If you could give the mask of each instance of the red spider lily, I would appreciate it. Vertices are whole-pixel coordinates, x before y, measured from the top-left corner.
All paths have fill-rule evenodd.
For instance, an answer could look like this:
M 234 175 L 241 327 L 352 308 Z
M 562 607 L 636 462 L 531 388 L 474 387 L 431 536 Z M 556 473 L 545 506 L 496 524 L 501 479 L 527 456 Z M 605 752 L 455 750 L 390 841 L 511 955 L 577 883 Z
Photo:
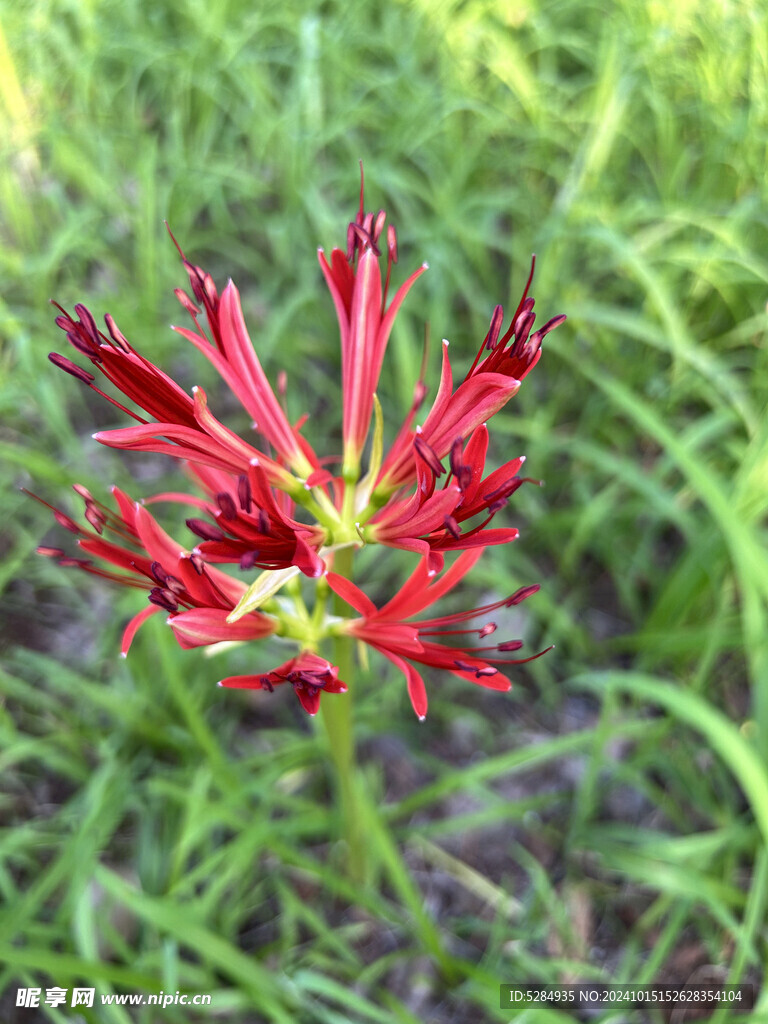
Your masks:
M 81 304 L 75 305 L 76 320 L 57 304 L 61 314 L 55 320 L 74 348 L 90 359 L 93 367 L 152 419 L 148 421 L 96 386 L 94 375 L 56 352 L 48 356 L 56 365 L 77 378 L 138 422 L 137 426 L 98 432 L 95 439 L 111 447 L 168 454 L 177 458 L 237 474 L 245 472 L 252 459 L 258 459 L 271 482 L 288 490 L 297 483 L 283 462 L 304 479 L 320 467 L 309 445 L 290 424 L 265 377 L 246 330 L 237 289 L 230 280 L 220 299 L 210 275 L 184 260 L 196 298 L 203 303 L 214 343 L 210 342 L 198 318 L 201 310 L 179 289 L 176 294 L 192 317 L 196 330 L 176 329 L 210 360 L 253 418 L 256 428 L 277 453 L 277 461 L 248 443 L 218 421 L 208 409 L 206 392 L 196 387 L 191 397 L 160 369 L 132 347 L 109 314 L 105 317 L 108 335 L 99 330 L 90 311 Z
M 138 421 L 137 426 L 99 432 L 94 438 L 112 447 L 164 453 L 186 461 L 204 486 L 215 478 L 218 510 L 204 503 L 200 507 L 223 519 L 226 530 L 194 518 L 188 521 L 193 532 L 208 544 L 203 553 L 212 561 L 237 561 L 245 568 L 281 568 L 295 564 L 308 575 L 318 576 L 325 568 L 317 553 L 326 535 L 322 527 L 301 525 L 290 516 L 293 505 L 288 493 L 311 505 L 305 484 L 322 487 L 330 475 L 320 468 L 313 450 L 288 421 L 263 372 L 245 328 L 238 292 L 231 280 L 220 297 L 210 275 L 183 258 L 196 299 L 203 304 L 213 342 L 209 341 L 200 322 L 200 308 L 179 288 L 176 295 L 192 317 L 196 330 L 177 330 L 203 352 L 236 394 L 267 442 L 276 450 L 276 459 L 248 443 L 216 419 L 209 410 L 204 389 L 195 386 L 189 396 L 172 379 L 133 348 L 108 314 L 106 320 L 108 335 L 100 331 L 87 307 L 75 305 L 76 320 L 62 309 L 56 321 L 74 347 L 123 394 L 153 419 L 149 422 L 95 385 L 96 377 L 57 352 L 48 358 Z M 270 489 L 273 485 L 286 494 L 283 509 Z M 259 492 L 254 502 L 249 495 L 253 487 Z M 201 504 L 190 495 L 180 500 Z M 334 507 L 325 493 L 326 506 Z M 295 477 L 283 463 L 300 475 Z
M 308 576 L 317 577 L 324 571 L 324 563 L 318 553 L 327 532 L 320 526 L 300 523 L 290 516 L 294 504 L 287 495 L 281 494 L 282 506 L 269 484 L 265 471 L 257 461 L 249 465 L 247 473 L 236 476 L 209 467 L 195 466 L 189 467 L 212 500 L 201 499 L 188 494 L 176 492 L 158 494 L 147 500 L 147 504 L 170 501 L 191 505 L 208 515 L 212 521 L 195 517 L 186 520 L 187 527 L 202 541 L 193 550 L 209 563 L 239 563 L 240 569 L 280 569 L 295 565 Z
M 286 462 L 299 476 L 306 477 L 319 468 L 318 461 L 310 445 L 289 422 L 262 369 L 245 325 L 238 290 L 230 279 L 220 299 L 211 275 L 187 261 L 179 247 L 195 298 L 203 304 L 213 344 L 209 339 L 199 320 L 200 311 L 186 294 L 177 288 L 176 295 L 192 318 L 196 328 L 194 332 L 181 328 L 174 328 L 203 353 L 229 385 L 254 421 L 254 426 L 274 448 L 282 461 Z
M 479 685 L 501 691 L 509 691 L 512 683 L 500 673 L 496 665 L 520 664 L 540 657 L 546 650 L 520 660 L 488 656 L 488 652 L 507 653 L 519 650 L 523 645 L 521 641 L 508 641 L 483 648 L 451 642 L 447 645 L 432 640 L 473 635 L 483 638 L 496 630 L 496 624 L 492 622 L 473 628 L 452 628 L 459 624 L 490 613 L 497 609 L 515 605 L 540 589 L 537 585 L 522 588 L 509 597 L 471 610 L 413 622 L 407 621 L 451 591 L 474 565 L 482 553 L 482 549 L 475 549 L 461 554 L 449 569 L 438 578 L 429 570 L 426 560 L 422 560 L 416 570 L 391 600 L 379 608 L 351 581 L 330 571 L 327 576 L 331 588 L 363 617 L 346 621 L 338 628 L 377 649 L 404 673 L 412 705 L 418 717 L 423 720 L 427 711 L 427 696 L 423 678 L 411 662 L 415 662 L 446 670 Z
M 338 669 L 320 656 L 310 651 L 304 650 L 300 654 L 268 673 L 227 677 L 219 682 L 219 686 L 232 688 L 259 689 L 273 691 L 275 687 L 287 682 L 293 685 L 294 690 L 300 702 L 309 715 L 314 716 L 319 709 L 321 693 L 344 693 L 347 689 L 347 685 L 338 679 Z
M 415 442 L 417 436 L 430 447 L 438 460 L 444 458 L 451 450 L 457 439 L 469 437 L 477 427 L 499 411 L 518 390 L 521 382 L 540 359 L 542 339 L 567 319 L 564 314 L 554 317 L 531 336 L 530 331 L 535 319 L 533 311 L 534 299 L 527 294 L 532 280 L 535 263 L 534 257 L 525 290 L 507 331 L 500 337 L 503 314 L 501 305 L 495 307 L 490 326 L 473 364 L 462 383 L 454 391 L 452 370 L 448 352 L 448 341 L 443 342 L 443 361 L 440 385 L 432 407 L 418 434 L 411 427 L 424 394 L 423 387 L 419 388 L 413 406 L 382 466 L 374 493 L 385 496 L 397 489 L 412 483 L 417 473 Z M 490 353 L 481 360 L 484 349 Z
M 75 484 L 75 490 L 85 501 L 85 517 L 93 529 L 85 529 L 64 513 L 50 506 L 58 523 L 77 536 L 80 550 L 113 568 L 104 568 L 88 559 L 68 557 L 61 548 L 39 547 L 37 553 L 58 559 L 59 565 L 77 568 L 110 581 L 146 591 L 150 604 L 131 619 L 124 632 L 121 651 L 125 657 L 138 629 L 150 615 L 164 611 L 180 645 L 186 649 L 225 641 L 241 641 L 259 639 L 274 633 L 279 623 L 272 617 L 254 611 L 234 624 L 227 623 L 227 617 L 243 595 L 247 585 L 204 563 L 200 556 L 185 550 L 162 529 L 146 508 L 115 487 L 111 489 L 117 506 L 116 512 L 96 501 L 85 487 Z
M 253 611 L 232 622 L 227 619 L 246 590 L 246 585 L 207 564 L 201 555 L 183 550 L 158 524 L 145 507 L 131 499 L 117 488 L 111 489 L 117 504 L 117 513 L 95 500 L 86 488 L 76 484 L 74 489 L 85 501 L 85 517 L 93 529 L 88 531 L 66 514 L 50 506 L 58 523 L 78 537 L 78 545 L 85 552 L 121 571 L 103 568 L 87 559 L 67 557 L 61 548 L 39 547 L 38 554 L 56 558 L 61 566 L 77 568 L 110 581 L 147 591 L 150 604 L 131 619 L 124 632 L 121 651 L 126 656 L 137 630 L 152 615 L 163 610 L 180 646 L 186 649 L 226 642 L 241 642 L 262 639 L 279 631 L 279 618 Z M 348 688 L 338 678 L 338 669 L 310 651 L 303 651 L 296 657 L 264 675 L 228 677 L 219 684 L 227 687 L 274 689 L 279 683 L 290 682 L 302 706 L 312 716 L 318 711 L 321 692 L 342 693 Z M 117 542 L 105 538 L 105 532 L 114 536 Z
M 341 332 L 342 366 L 344 465 L 345 476 L 356 476 L 371 421 L 374 398 L 385 352 L 395 317 L 405 297 L 415 281 L 428 267 L 424 263 L 401 285 L 387 309 L 386 303 L 392 265 L 398 261 L 395 229 L 389 224 L 386 235 L 387 255 L 386 279 L 382 290 L 379 240 L 383 232 L 386 215 L 382 209 L 377 215 L 364 213 L 363 182 L 361 173 L 360 205 L 356 220 L 349 224 L 346 254 L 339 248 L 333 248 L 330 266 L 321 248 L 318 252 L 319 261 L 334 302 Z
M 485 529 L 497 512 L 505 506 L 510 496 L 525 482 L 536 482 L 518 475 L 525 458 L 521 457 L 510 461 L 482 479 L 489 441 L 487 427 L 482 425 L 475 429 L 466 446 L 461 437 L 455 439 L 450 452 L 450 469 L 442 489 L 435 490 L 437 478 L 447 473 L 436 453 L 418 432 L 414 440 L 417 481 L 416 493 L 409 498 L 392 497 L 359 532 L 365 540 L 415 551 L 426 557 L 430 572 L 440 571 L 443 563 L 442 552 L 503 544 L 515 540 L 520 532 L 514 528 Z M 460 524 L 481 514 L 484 519 L 463 533 Z
M 311 649 L 326 637 L 346 633 L 380 650 L 406 674 L 411 700 L 420 718 L 427 711 L 424 683 L 413 663 L 433 665 L 490 688 L 506 690 L 510 685 L 495 666 L 514 662 L 491 655 L 518 650 L 519 641 L 477 648 L 447 637 L 488 636 L 496 627 L 453 628 L 457 624 L 522 599 L 537 588 L 526 588 L 510 598 L 472 611 L 415 622 L 408 621 L 458 584 L 486 547 L 516 540 L 518 529 L 489 525 L 525 479 L 519 475 L 525 458 L 515 458 L 484 476 L 489 441 L 486 422 L 508 402 L 540 357 L 542 339 L 566 318 L 558 315 L 532 334 L 534 300 L 528 296 L 534 265 L 518 306 L 503 336 L 503 309 L 497 305 L 481 347 L 465 379 L 456 386 L 445 341 L 440 381 L 431 409 L 421 425 L 414 425 L 427 391 L 422 380 L 417 383 L 411 408 L 386 456 L 383 450 L 384 425 L 376 390 L 395 316 L 426 263 L 411 274 L 387 304 L 392 267 L 397 261 L 397 238 L 383 211 L 365 214 L 362 177 L 359 208 L 348 228 L 346 251 L 334 247 L 329 262 L 319 249 L 319 262 L 334 303 L 340 327 L 343 404 L 343 455 L 319 457 L 283 409 L 284 383 L 273 392 L 248 335 L 237 289 L 230 280 L 220 295 L 210 275 L 181 255 L 193 296 L 178 288 L 175 294 L 192 321 L 192 328 L 174 328 L 212 364 L 253 420 L 255 445 L 241 438 L 212 415 L 202 387 L 187 392 L 129 343 L 108 314 L 104 334 L 85 305 L 75 305 L 73 317 L 61 309 L 56 321 L 76 351 L 91 361 L 93 373 L 56 352 L 48 358 L 136 421 L 134 425 L 95 433 L 94 438 L 111 447 L 167 454 L 186 463 L 203 496 L 170 491 L 147 499 L 147 504 L 170 501 L 192 506 L 187 525 L 197 542 L 188 552 L 164 533 L 147 509 L 114 488 L 117 513 L 100 504 L 82 487 L 88 530 L 54 508 L 59 523 L 77 535 L 81 550 L 97 559 L 68 558 L 60 548 L 41 548 L 40 552 L 115 582 L 147 590 L 150 605 L 132 619 L 123 637 L 123 654 L 147 616 L 164 609 L 179 644 L 185 648 L 278 635 L 296 641 L 301 653 L 272 672 L 225 678 L 223 686 L 268 689 L 290 682 L 307 712 L 317 713 L 321 692 L 343 693 L 337 669 Z M 326 615 L 323 595 L 310 620 L 296 575 L 322 577 L 325 554 L 362 543 L 377 543 L 419 553 L 420 566 L 396 596 L 378 610 L 354 584 L 331 572 L 330 585 L 363 616 L 345 623 Z M 263 571 L 250 586 L 218 568 L 216 563 Z M 375 424 L 366 474 L 361 480 L 361 460 L 375 411 Z M 96 384 L 98 373 L 128 401 L 126 405 Z M 452 567 L 437 578 L 450 551 L 463 551 Z M 341 473 L 336 477 L 324 466 L 341 460 Z M 386 272 L 380 266 L 386 241 Z

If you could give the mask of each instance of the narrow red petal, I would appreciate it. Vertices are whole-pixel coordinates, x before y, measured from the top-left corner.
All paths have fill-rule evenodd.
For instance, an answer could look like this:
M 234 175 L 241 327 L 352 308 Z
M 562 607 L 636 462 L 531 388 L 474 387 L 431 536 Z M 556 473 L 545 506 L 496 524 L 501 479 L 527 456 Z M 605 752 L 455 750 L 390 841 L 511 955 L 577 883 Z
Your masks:
M 311 716 L 315 716 L 319 709 L 320 704 L 321 690 L 317 688 L 307 689 L 300 685 L 294 687 L 296 695 L 305 711 Z
M 231 280 L 222 293 L 219 311 L 219 320 L 224 354 L 238 375 L 244 387 L 256 398 L 261 409 L 258 419 L 258 429 L 290 464 L 306 461 L 298 446 L 292 429 L 267 379 L 256 354 L 244 321 L 239 293 Z
M 448 453 L 455 438 L 467 436 L 501 409 L 520 387 L 519 381 L 500 373 L 478 373 L 461 384 L 439 415 L 430 414 L 423 427 L 423 435 L 441 459 Z
M 260 639 L 274 632 L 275 626 L 274 620 L 266 616 L 255 613 L 245 616 L 232 624 L 227 622 L 228 609 L 208 608 L 193 608 L 171 616 L 169 622 L 180 645 L 185 648 L 190 648 L 228 641 L 244 641 Z
M 410 700 L 417 716 L 422 720 L 426 717 L 428 700 L 423 680 L 417 670 L 408 662 L 390 650 L 381 647 L 381 652 L 405 675 Z
M 124 630 L 121 645 L 121 653 L 123 657 L 126 657 L 135 636 L 138 630 L 145 621 L 152 615 L 157 613 L 162 610 L 154 605 L 148 605 L 132 618 Z
M 376 606 L 356 585 L 346 578 L 332 572 L 327 572 L 326 578 L 332 590 L 348 604 L 362 615 L 367 617 L 376 613 Z
M 243 675 L 227 677 L 219 681 L 218 685 L 227 688 L 252 689 L 256 689 L 260 690 L 264 688 L 262 685 L 262 675 L 252 675 Z
M 426 716 L 428 707 L 428 700 L 425 685 L 422 677 L 414 667 L 406 663 L 408 669 L 407 678 L 407 684 L 409 696 L 414 710 L 420 720 L 424 720 Z

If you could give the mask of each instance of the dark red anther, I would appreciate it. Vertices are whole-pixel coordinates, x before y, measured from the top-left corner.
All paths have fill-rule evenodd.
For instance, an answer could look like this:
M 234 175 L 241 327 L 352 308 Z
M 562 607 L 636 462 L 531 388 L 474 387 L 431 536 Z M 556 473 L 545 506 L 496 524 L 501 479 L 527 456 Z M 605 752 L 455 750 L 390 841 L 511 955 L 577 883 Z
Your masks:
M 466 491 L 471 483 L 473 474 L 472 467 L 468 464 L 462 464 L 459 468 L 455 475 L 458 485 L 462 491 Z
M 82 497 L 87 504 L 94 504 L 95 500 L 89 490 L 81 484 L 76 483 L 72 485 L 72 489 L 81 497 Z
M 261 507 L 258 512 L 258 528 L 260 533 L 264 535 L 269 535 L 271 531 L 269 514 Z
M 453 516 L 446 514 L 444 517 L 444 525 L 446 530 L 457 540 L 461 537 L 461 531 L 458 523 Z
M 451 470 L 455 478 L 460 489 L 464 491 L 470 486 L 473 474 L 471 465 L 462 463 L 461 459 L 463 452 L 463 438 L 456 438 L 452 445 L 449 459 Z
M 511 652 L 519 650 L 524 646 L 523 642 L 519 640 L 512 641 L 508 641 L 497 644 L 497 650 L 501 652 Z
M 515 344 L 517 348 L 521 348 L 526 342 L 532 326 L 535 320 L 535 313 L 528 311 L 520 314 L 516 321 L 514 326 Z
M 88 385 L 95 380 L 94 376 L 64 356 L 57 353 L 49 353 L 48 357 L 51 362 L 58 367 Z
M 483 501 L 489 506 L 497 501 L 502 499 L 506 500 L 512 494 L 520 487 L 524 481 L 517 475 L 510 478 L 494 490 L 483 495 Z
M 178 578 L 172 575 L 167 575 L 165 582 L 165 587 L 171 591 L 176 595 L 182 594 L 186 589 L 185 584 Z
M 226 492 L 221 492 L 216 495 L 216 501 L 224 519 L 229 520 L 237 520 L 237 509 L 234 501 L 230 494 Z
M 57 327 L 66 332 L 70 331 L 72 329 L 74 322 L 67 314 L 57 315 L 54 321 Z
M 397 237 L 394 225 L 390 224 L 387 228 L 387 240 L 388 256 L 392 263 L 396 264 L 398 260 Z
M 501 497 L 490 503 L 487 507 L 488 512 L 492 515 L 494 515 L 503 508 L 505 507 L 508 502 L 508 498 L 505 497 Z
M 84 569 L 92 564 L 91 560 L 72 557 L 64 557 L 59 560 L 58 565 L 64 568 L 77 568 Z
M 245 553 L 241 556 L 239 566 L 242 571 L 248 571 L 254 567 L 260 556 L 258 550 L 253 550 Z
M 459 659 L 455 659 L 454 663 L 457 668 L 463 671 L 475 672 L 476 666 L 469 663 L 465 661 Z
M 204 574 L 205 562 L 202 556 L 197 553 L 192 553 L 188 558 L 197 574 L 201 576 Z
M 219 298 L 215 283 L 211 275 L 207 272 L 203 272 L 203 288 L 205 303 L 215 310 L 218 306 Z
M 94 344 L 90 337 L 81 325 L 75 325 L 76 329 L 74 328 L 66 333 L 67 339 L 74 348 L 95 362 L 102 362 L 100 346 Z
M 452 473 L 457 477 L 462 466 L 461 459 L 463 452 L 463 438 L 457 437 L 452 444 L 449 458 L 449 462 Z
M 168 576 L 168 574 L 159 561 L 153 561 L 150 566 L 150 570 L 155 580 L 163 587 Z
M 514 332 L 517 333 L 517 325 L 521 322 L 523 315 L 530 313 L 533 309 L 535 304 L 535 300 L 532 296 L 528 296 L 522 303 L 518 311 L 513 328 Z
M 74 310 L 80 319 L 81 324 L 97 348 L 102 342 L 101 341 L 95 321 L 89 309 L 81 303 L 75 305 Z
M 525 350 L 528 361 L 534 357 L 541 347 L 542 341 L 543 339 L 539 332 L 535 332 L 528 340 Z
M 165 588 L 155 587 L 150 592 L 148 596 L 150 602 L 170 612 L 178 611 L 179 605 L 174 595 L 170 590 Z
M 261 687 L 262 689 L 270 692 L 274 692 L 274 687 L 270 681 L 268 676 L 262 676 L 260 680 Z
M 185 258 L 183 258 L 183 264 L 188 274 L 190 280 L 190 284 L 195 298 L 198 302 L 203 302 L 205 294 L 203 287 L 203 273 L 201 269 L 192 264 Z
M 252 493 L 250 483 L 246 475 L 240 475 L 238 479 L 237 491 L 238 495 L 238 499 L 241 507 L 246 513 L 250 512 L 252 504 Z
M 116 324 L 111 314 L 106 314 L 104 318 L 110 336 L 117 347 L 126 353 L 130 353 L 131 349 L 129 343 Z
M 446 472 L 432 447 L 420 436 L 416 435 L 414 439 L 414 447 L 417 453 L 437 477 L 441 476 Z
M 561 314 L 552 318 L 534 333 L 541 339 L 542 339 L 549 333 L 562 324 L 567 318 L 566 314 Z
M 513 485 L 515 478 L 511 478 L 511 479 L 483 496 L 483 501 L 488 504 L 490 504 L 502 497 L 506 498 L 510 491 L 510 487 Z
M 518 604 L 530 596 L 536 593 L 540 589 L 540 585 L 536 584 L 525 587 L 519 589 L 505 601 L 505 605 L 508 607 Z
M 194 319 L 200 314 L 201 310 L 195 304 L 186 292 L 181 288 L 174 289 L 174 293 L 182 306 Z
M 66 332 L 67 339 L 74 348 L 91 359 L 95 359 L 99 358 L 98 348 L 95 347 L 90 337 L 84 331 L 73 329 Z
M 477 668 L 474 673 L 476 678 L 480 678 L 493 676 L 497 675 L 499 671 L 489 666 L 482 668 Z
M 377 257 L 381 255 L 380 250 L 369 232 L 365 228 L 353 223 L 351 226 L 356 242 L 362 249 L 369 248 Z M 371 215 L 366 216 L 366 224 L 368 219 Z
M 36 550 L 37 554 L 45 557 L 56 558 L 62 558 L 66 555 L 63 549 L 55 547 L 39 546 Z
M 77 535 L 83 532 L 76 522 L 64 513 L 54 508 L 53 513 L 56 520 L 60 525 L 69 531 Z
M 85 518 L 88 522 L 100 536 L 103 532 L 106 518 L 102 512 L 93 504 L 88 503 L 84 513 Z
M 503 319 L 503 307 L 497 304 L 492 315 L 488 332 L 485 343 L 487 348 L 492 351 L 497 345 Z
M 386 211 L 380 210 L 376 217 L 373 229 L 373 237 L 376 242 L 379 238 L 383 230 L 386 219 Z
M 153 561 L 150 566 L 150 570 L 154 578 L 162 588 L 170 590 L 173 594 L 181 594 L 186 588 L 182 581 L 176 577 L 168 573 L 158 561 Z
M 188 528 L 197 536 L 206 541 L 221 541 L 225 538 L 223 532 L 216 526 L 198 518 L 190 518 L 185 521 Z

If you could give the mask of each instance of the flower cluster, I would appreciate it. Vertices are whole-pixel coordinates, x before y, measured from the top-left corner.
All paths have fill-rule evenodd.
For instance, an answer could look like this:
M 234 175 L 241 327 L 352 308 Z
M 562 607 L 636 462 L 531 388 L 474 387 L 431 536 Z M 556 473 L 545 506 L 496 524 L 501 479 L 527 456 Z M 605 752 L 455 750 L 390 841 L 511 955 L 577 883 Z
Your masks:
M 164 612 L 179 644 L 186 648 L 278 636 L 298 646 L 298 652 L 275 670 L 222 679 L 221 686 L 270 690 L 289 682 L 308 713 L 317 713 L 321 692 L 341 693 L 347 686 L 320 650 L 325 639 L 346 634 L 382 653 L 404 673 L 415 712 L 423 718 L 427 708 L 425 685 L 416 665 L 431 665 L 483 686 L 506 691 L 511 685 L 497 666 L 528 660 L 507 657 L 523 645 L 516 640 L 480 646 L 466 642 L 473 635 L 483 640 L 497 630 L 492 620 L 472 628 L 456 626 L 521 601 L 539 588 L 526 587 L 504 600 L 453 615 L 413 620 L 457 585 L 487 547 L 516 539 L 517 529 L 489 525 L 522 483 L 523 456 L 486 473 L 489 419 L 506 405 L 540 357 L 543 338 L 566 318 L 557 315 L 534 332 L 533 266 L 520 302 L 506 326 L 502 306 L 497 306 L 470 370 L 456 385 L 446 340 L 439 386 L 428 412 L 420 414 L 428 392 L 422 380 L 417 381 L 410 410 L 385 454 L 383 417 L 376 390 L 395 315 L 426 264 L 414 271 L 390 297 L 390 281 L 397 258 L 397 238 L 384 213 L 365 213 L 361 186 L 359 211 L 348 227 L 345 248 L 317 255 L 340 322 L 343 450 L 337 457 L 320 456 L 284 410 L 285 375 L 274 392 L 246 330 L 239 293 L 231 280 L 220 293 L 211 276 L 180 253 L 191 290 L 175 292 L 192 325 L 173 329 L 204 355 L 234 393 L 253 422 L 253 436 L 245 440 L 215 417 L 201 386 L 188 393 L 128 341 L 109 314 L 102 331 L 89 310 L 79 303 L 70 315 L 60 306 L 56 322 L 77 354 L 90 362 L 90 370 L 64 355 L 51 352 L 50 361 L 114 405 L 135 423 L 94 434 L 96 441 L 114 448 L 164 454 L 184 462 L 198 493 L 163 492 L 138 503 L 114 487 L 114 507 L 107 507 L 78 484 L 86 526 L 53 508 L 58 523 L 75 535 L 84 557 L 71 557 L 58 547 L 39 547 L 40 553 L 115 582 L 146 591 L 148 602 L 125 628 L 122 649 L 125 655 L 139 626 L 152 614 Z M 417 568 L 395 596 L 379 608 L 352 581 L 333 571 L 335 552 L 377 543 L 418 554 Z M 190 506 L 186 524 L 193 538 L 186 548 L 171 538 L 151 514 L 148 507 L 166 501 Z M 358 614 L 344 619 L 324 610 L 331 589 Z M 313 579 L 317 606 L 309 616 L 297 577 Z M 446 569 L 445 554 L 461 552 Z

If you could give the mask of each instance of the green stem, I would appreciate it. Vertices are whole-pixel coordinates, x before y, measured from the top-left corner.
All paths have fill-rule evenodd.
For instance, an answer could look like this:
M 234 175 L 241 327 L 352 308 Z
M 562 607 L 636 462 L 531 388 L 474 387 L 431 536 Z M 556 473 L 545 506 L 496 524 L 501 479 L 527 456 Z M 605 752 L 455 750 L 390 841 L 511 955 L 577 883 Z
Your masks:
M 354 642 L 352 637 L 341 635 L 334 638 L 334 658 L 339 670 L 339 676 L 349 687 L 348 693 L 340 695 L 324 695 L 321 701 L 320 712 L 336 777 L 335 782 L 344 838 L 347 845 L 347 868 L 349 881 L 359 884 L 370 884 L 372 873 L 382 867 L 413 920 L 415 929 L 426 952 L 433 957 L 449 984 L 455 984 L 458 976 L 452 959 L 444 950 L 439 930 L 424 908 L 422 895 L 412 878 L 397 842 L 375 804 L 368 800 L 356 767 L 352 702 L 356 683 Z M 345 548 L 335 552 L 334 571 L 351 580 L 354 548 Z M 334 613 L 342 618 L 350 615 L 350 607 L 336 595 L 334 599 Z
M 350 879 L 357 882 L 365 881 L 366 863 L 361 798 L 356 759 L 353 723 L 353 702 L 355 679 L 354 640 L 348 636 L 337 636 L 334 640 L 334 663 L 338 666 L 340 678 L 349 688 L 346 694 L 325 695 L 321 701 L 320 714 L 328 744 L 328 750 L 334 767 L 336 795 L 341 816 L 342 834 L 347 846 L 347 865 Z M 335 555 L 334 572 L 351 579 L 354 548 L 338 550 Z M 334 596 L 334 614 L 341 616 L 349 616 L 349 607 L 339 596 Z

